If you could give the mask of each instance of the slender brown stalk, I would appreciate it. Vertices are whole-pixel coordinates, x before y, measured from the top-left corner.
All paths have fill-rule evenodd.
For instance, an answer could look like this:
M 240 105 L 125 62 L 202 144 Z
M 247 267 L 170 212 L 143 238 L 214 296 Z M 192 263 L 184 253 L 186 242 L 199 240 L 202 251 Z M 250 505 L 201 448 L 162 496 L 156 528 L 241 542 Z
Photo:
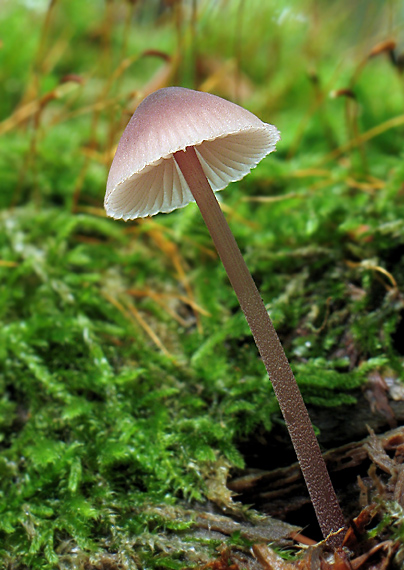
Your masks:
M 343 515 L 330 479 L 304 402 L 281 344 L 263 302 L 215 196 L 207 180 L 193 147 L 187 147 L 186 151 L 176 152 L 174 157 L 186 180 L 204 219 L 251 330 L 272 384 L 287 426 L 324 537 L 345 527 Z M 329 542 L 334 546 L 341 546 L 343 532 L 338 535 L 330 538 Z

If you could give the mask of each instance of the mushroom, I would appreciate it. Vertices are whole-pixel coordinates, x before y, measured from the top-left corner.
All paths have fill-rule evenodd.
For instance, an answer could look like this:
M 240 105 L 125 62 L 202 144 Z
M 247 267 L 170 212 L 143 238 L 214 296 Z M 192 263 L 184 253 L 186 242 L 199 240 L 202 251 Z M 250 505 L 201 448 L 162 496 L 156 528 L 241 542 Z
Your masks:
M 324 538 L 346 526 L 343 515 L 330 479 L 304 402 L 281 344 L 260 295 L 219 205 L 214 192 L 225 188 L 230 182 L 240 180 L 268 154 L 273 151 L 280 138 L 278 130 L 237 105 L 211 94 L 178 87 L 168 87 L 152 93 L 139 105 L 121 137 L 109 174 L 105 199 L 105 208 L 108 216 L 125 220 L 149 216 L 183 207 L 192 201 L 196 201 L 249 325 L 271 381 L 294 446 Z M 342 532 L 330 537 L 329 542 L 334 545 L 341 545 Z

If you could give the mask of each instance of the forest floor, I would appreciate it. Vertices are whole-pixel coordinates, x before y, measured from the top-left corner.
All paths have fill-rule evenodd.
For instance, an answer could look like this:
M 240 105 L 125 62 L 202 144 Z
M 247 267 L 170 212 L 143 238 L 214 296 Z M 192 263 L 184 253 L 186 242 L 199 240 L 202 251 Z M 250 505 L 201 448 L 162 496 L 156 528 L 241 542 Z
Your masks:
M 5 2 L 1 17 L 0 78 L 0 561 L 7 570 L 168 568 L 257 569 L 388 570 L 404 565 L 404 371 L 404 171 L 403 58 L 399 42 L 403 26 L 398 2 L 367 8 L 342 1 L 320 7 L 312 1 L 278 2 L 91 2 L 54 0 L 50 2 Z M 342 550 L 333 557 L 322 540 L 273 391 L 247 325 L 195 204 L 172 213 L 125 223 L 106 218 L 103 208 L 106 178 L 121 133 L 140 101 L 153 90 L 173 84 L 209 91 L 239 103 L 282 131 L 278 148 L 244 179 L 219 193 L 220 202 L 282 342 L 309 411 L 350 529 Z

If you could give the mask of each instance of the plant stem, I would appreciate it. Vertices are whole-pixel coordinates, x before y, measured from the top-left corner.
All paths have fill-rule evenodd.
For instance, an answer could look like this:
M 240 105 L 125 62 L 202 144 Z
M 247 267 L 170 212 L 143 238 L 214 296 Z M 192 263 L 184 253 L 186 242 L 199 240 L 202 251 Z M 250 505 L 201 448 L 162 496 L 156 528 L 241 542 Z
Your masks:
M 271 381 L 289 432 L 316 514 L 324 539 L 331 533 L 345 527 L 345 521 L 322 456 L 306 407 L 279 339 L 255 284 L 215 196 L 203 171 L 199 160 L 193 147 L 187 147 L 186 151 L 179 151 L 173 155 L 197 203 L 249 325 Z M 329 543 L 336 547 L 341 545 L 344 532 L 329 538 Z

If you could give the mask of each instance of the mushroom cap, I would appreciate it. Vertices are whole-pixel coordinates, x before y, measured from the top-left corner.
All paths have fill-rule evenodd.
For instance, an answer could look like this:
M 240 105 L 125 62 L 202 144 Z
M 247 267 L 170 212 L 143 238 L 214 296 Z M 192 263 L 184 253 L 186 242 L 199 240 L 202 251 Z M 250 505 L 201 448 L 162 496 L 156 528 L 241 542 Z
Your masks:
M 185 206 L 195 200 L 173 156 L 175 152 L 194 146 L 204 172 L 213 190 L 217 191 L 226 187 L 230 182 L 240 180 L 268 154 L 275 150 L 275 144 L 280 138 L 278 130 L 273 126 L 263 122 L 250 112 L 233 103 L 211 94 L 178 87 L 168 87 L 156 91 L 143 100 L 134 113 L 121 138 L 109 173 L 104 205 L 108 216 L 126 220 L 149 216 L 162 212 L 166 213 Z

